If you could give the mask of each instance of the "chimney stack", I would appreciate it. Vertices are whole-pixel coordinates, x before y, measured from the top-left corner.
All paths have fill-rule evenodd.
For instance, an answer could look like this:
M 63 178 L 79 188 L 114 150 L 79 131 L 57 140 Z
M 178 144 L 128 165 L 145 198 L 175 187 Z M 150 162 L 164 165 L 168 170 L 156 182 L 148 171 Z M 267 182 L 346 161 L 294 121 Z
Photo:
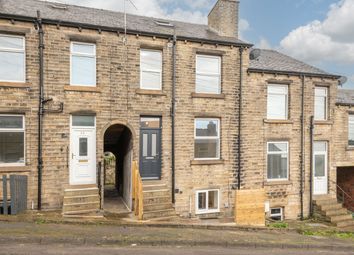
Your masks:
M 217 0 L 216 4 L 210 12 L 208 16 L 208 27 L 218 32 L 219 35 L 224 36 L 230 37 L 234 37 L 238 38 L 238 27 L 239 5 L 239 0 Z

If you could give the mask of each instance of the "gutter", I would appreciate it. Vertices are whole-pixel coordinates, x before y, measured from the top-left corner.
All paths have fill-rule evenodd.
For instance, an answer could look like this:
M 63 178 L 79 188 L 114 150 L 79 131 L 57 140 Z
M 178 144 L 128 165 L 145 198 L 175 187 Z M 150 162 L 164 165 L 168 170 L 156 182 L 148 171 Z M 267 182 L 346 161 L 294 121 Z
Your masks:
M 96 30 L 108 32 L 119 33 L 125 33 L 124 28 L 120 28 L 105 26 L 96 25 L 84 23 L 65 21 L 50 19 L 42 19 L 42 24 L 52 25 L 57 26 L 62 26 L 79 28 L 84 29 Z M 193 42 L 198 42 L 198 43 L 202 42 L 211 44 L 215 44 L 227 46 L 231 46 L 230 45 L 238 47 L 242 46 L 245 47 L 252 47 L 253 45 L 248 43 L 228 41 L 207 39 L 203 38 L 199 38 L 184 36 L 182 36 L 177 39 L 185 42 L 185 40 Z M 154 36 L 158 38 L 165 39 L 169 39 L 173 38 L 173 35 L 169 34 L 160 33 L 156 33 L 143 31 L 128 29 L 127 34 L 135 35 L 150 36 Z M 19 15 L 7 14 L 0 13 L 0 18 L 19 21 L 28 22 L 34 22 L 36 19 L 32 17 Z
M 39 78 L 39 98 L 38 121 L 38 200 L 37 204 L 38 206 L 38 210 L 41 210 L 42 206 L 41 200 L 42 196 L 42 182 L 43 160 L 42 152 L 43 136 L 43 126 L 44 104 L 44 56 L 43 58 L 44 52 L 44 33 L 42 24 L 42 20 L 40 16 L 40 12 L 37 10 L 37 18 L 35 22 L 36 26 L 38 30 L 39 40 Z
M 252 72 L 255 73 L 275 74 L 284 75 L 302 76 L 313 77 L 326 78 L 333 79 L 337 79 L 341 78 L 341 76 L 328 74 L 320 74 L 301 72 L 288 71 L 284 71 L 272 70 L 264 69 L 248 68 L 248 73 Z
M 242 173 L 241 164 L 241 129 L 242 115 L 241 117 L 242 111 L 242 97 L 243 77 L 243 53 L 244 49 L 245 48 L 241 47 L 239 49 L 240 61 L 239 59 L 240 69 L 240 74 L 239 91 L 239 95 L 238 113 L 238 150 L 237 148 L 238 156 L 238 164 L 237 185 L 237 189 L 240 190 L 241 188 L 241 171 Z
M 310 216 L 313 216 L 313 210 L 314 212 L 313 205 L 313 200 L 312 196 L 313 192 L 313 151 L 314 133 L 314 116 L 311 116 L 310 133 L 310 154 L 311 152 L 310 161 L 310 198 Z
M 173 64 L 172 71 L 173 69 L 172 86 L 172 92 L 171 113 L 171 156 L 172 172 L 171 170 L 172 178 L 172 202 L 174 205 L 175 201 L 175 122 L 176 104 L 175 106 L 176 100 L 176 57 L 177 37 L 175 34 L 173 37 L 173 61 L 172 66 Z
M 300 172 L 300 200 L 301 212 L 300 217 L 302 221 L 304 218 L 304 202 L 303 198 L 304 188 L 304 173 L 305 169 L 304 165 L 305 157 L 305 146 L 304 148 L 305 143 L 304 138 L 305 140 L 305 110 L 304 112 L 305 104 L 305 76 L 301 77 L 302 86 L 301 107 L 301 158 L 300 163 L 301 167 Z

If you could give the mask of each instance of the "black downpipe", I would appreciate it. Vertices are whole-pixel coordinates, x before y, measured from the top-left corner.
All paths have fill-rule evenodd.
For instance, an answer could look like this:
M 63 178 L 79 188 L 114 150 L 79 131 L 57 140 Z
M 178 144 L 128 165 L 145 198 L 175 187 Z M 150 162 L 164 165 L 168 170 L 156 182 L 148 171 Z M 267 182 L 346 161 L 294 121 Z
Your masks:
M 300 217 L 302 221 L 304 218 L 304 206 L 303 201 L 304 185 L 304 168 L 305 154 L 305 150 L 304 145 L 305 145 L 304 141 L 305 135 L 305 119 L 304 112 L 305 94 L 304 96 L 305 90 L 305 76 L 301 76 L 302 86 L 301 108 L 301 158 L 300 183 L 300 197 L 301 215 Z
M 173 37 L 173 69 L 172 67 L 173 73 L 172 92 L 172 96 L 171 117 L 171 131 L 172 135 L 171 140 L 171 151 L 172 177 L 172 202 L 174 205 L 175 201 L 175 110 L 176 106 L 175 106 L 176 86 L 176 57 L 177 37 L 175 34 Z
M 239 48 L 240 58 L 240 75 L 239 90 L 239 94 L 238 117 L 238 163 L 237 186 L 238 190 L 242 189 L 241 188 L 241 126 L 242 116 L 241 118 L 242 110 L 242 97 L 243 77 L 243 52 L 244 48 L 242 47 Z
M 38 31 L 39 39 L 39 66 L 40 70 L 39 75 L 39 99 L 38 122 L 38 210 L 41 210 L 42 206 L 42 180 L 43 160 L 42 154 L 43 132 L 43 126 L 44 104 L 44 58 L 43 60 L 44 52 L 44 33 L 43 29 L 41 16 L 39 11 L 37 11 L 37 18 L 36 23 Z
M 310 151 L 311 155 L 310 160 L 310 197 L 310 215 L 312 218 L 313 214 L 313 200 L 312 196 L 313 192 L 313 151 L 314 133 L 314 116 L 311 116 L 310 134 Z

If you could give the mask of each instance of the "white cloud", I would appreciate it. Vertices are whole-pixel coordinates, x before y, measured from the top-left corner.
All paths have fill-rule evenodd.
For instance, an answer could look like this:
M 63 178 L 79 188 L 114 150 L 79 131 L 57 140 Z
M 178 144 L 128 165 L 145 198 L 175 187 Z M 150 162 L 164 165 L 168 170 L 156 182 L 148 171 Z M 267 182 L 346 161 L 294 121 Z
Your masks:
M 244 19 L 240 19 L 239 22 L 239 36 L 241 40 L 245 40 L 245 38 L 244 33 L 250 29 L 250 25 L 248 21 Z
M 339 63 L 354 63 L 354 33 L 352 33 L 352 29 L 354 26 L 354 0 L 342 0 L 337 3 L 331 5 L 325 20 L 321 21 L 316 20 L 304 26 L 299 27 L 288 34 L 280 43 L 280 50 L 296 58 L 313 63 L 319 63 L 325 61 L 333 61 Z
M 262 49 L 270 49 L 272 48 L 271 45 L 267 39 L 263 37 L 262 36 L 257 44 L 256 42 L 256 47 Z

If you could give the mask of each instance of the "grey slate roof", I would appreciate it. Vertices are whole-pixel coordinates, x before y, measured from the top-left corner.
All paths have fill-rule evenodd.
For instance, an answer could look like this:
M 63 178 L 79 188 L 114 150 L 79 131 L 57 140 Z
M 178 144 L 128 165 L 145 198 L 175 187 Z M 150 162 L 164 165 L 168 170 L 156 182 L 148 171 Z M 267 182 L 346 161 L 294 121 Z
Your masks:
M 0 14 L 25 16 L 35 18 L 37 10 L 40 10 L 43 20 L 50 20 L 78 23 L 106 27 L 124 29 L 124 14 L 120 12 L 115 12 L 106 10 L 96 9 L 72 5 L 66 5 L 67 8 L 53 8 L 53 5 L 66 7 L 65 5 L 60 5 L 50 2 L 34 0 L 0 0 Z M 197 39 L 211 41 L 216 41 L 235 44 L 248 44 L 236 38 L 220 36 L 214 31 L 210 30 L 207 25 L 196 24 L 174 21 L 170 21 L 174 26 L 176 30 L 176 35 L 183 38 Z M 174 27 L 169 27 L 157 25 L 155 21 L 162 19 L 127 14 L 127 30 L 132 31 L 143 32 L 157 34 L 164 34 L 173 35 L 174 31 Z
M 350 105 L 354 106 L 354 89 L 338 89 L 337 98 L 337 104 L 342 105 Z
M 300 61 L 288 56 L 274 50 L 270 50 L 260 49 L 260 56 L 254 60 L 250 60 L 250 64 L 249 71 L 262 71 L 288 73 L 295 73 L 313 75 L 328 76 L 332 76 L 337 77 L 337 76 L 329 73 Z

